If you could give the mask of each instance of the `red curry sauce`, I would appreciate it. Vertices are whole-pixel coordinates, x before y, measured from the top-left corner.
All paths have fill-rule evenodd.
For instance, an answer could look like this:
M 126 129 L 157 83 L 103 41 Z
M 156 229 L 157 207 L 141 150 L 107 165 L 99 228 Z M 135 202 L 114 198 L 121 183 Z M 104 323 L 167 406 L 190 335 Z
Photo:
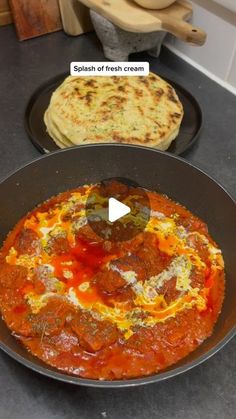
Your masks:
M 153 374 L 175 363 L 199 346 L 211 333 L 221 309 L 224 293 L 224 264 L 220 250 L 209 235 L 206 224 L 180 205 L 157 193 L 148 192 L 152 210 L 150 220 L 145 230 L 130 241 L 114 243 L 98 238 L 86 222 L 85 203 L 91 186 L 84 186 L 57 196 L 38 207 L 21 220 L 7 237 L 0 254 L 0 305 L 3 318 L 16 337 L 24 344 L 29 351 L 47 363 L 70 374 L 95 379 L 125 379 Z

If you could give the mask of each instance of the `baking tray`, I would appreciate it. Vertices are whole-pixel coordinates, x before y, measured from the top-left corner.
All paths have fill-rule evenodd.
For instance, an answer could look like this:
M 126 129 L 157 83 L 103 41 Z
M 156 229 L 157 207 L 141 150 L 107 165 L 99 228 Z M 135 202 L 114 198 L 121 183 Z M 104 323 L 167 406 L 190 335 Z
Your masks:
M 55 151 L 59 149 L 47 132 L 46 129 L 43 118 L 45 112 L 49 104 L 50 100 L 52 94 L 68 75 L 68 73 L 63 73 L 49 80 L 41 85 L 32 95 L 27 105 L 25 113 L 25 129 L 31 141 L 40 152 L 47 153 Z M 166 151 L 178 155 L 180 155 L 187 151 L 196 141 L 199 137 L 203 122 L 202 112 L 199 104 L 189 91 L 180 85 L 173 81 L 161 76 L 164 79 L 173 86 L 184 108 L 184 114 L 179 133 L 176 139 Z

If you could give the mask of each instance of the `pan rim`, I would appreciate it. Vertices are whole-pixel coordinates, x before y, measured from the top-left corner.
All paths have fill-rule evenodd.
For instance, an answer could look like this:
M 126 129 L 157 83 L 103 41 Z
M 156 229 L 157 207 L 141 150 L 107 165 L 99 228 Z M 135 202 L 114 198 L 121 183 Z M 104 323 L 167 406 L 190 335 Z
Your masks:
M 20 364 L 41 375 L 62 382 L 85 387 L 98 388 L 126 388 L 142 386 L 159 382 L 181 375 L 200 365 L 208 360 L 223 348 L 236 334 L 236 324 L 231 331 L 213 348 L 205 354 L 193 361 L 169 371 L 165 371 L 155 374 L 149 376 L 131 379 L 117 380 L 100 380 L 78 377 L 71 375 L 52 369 L 47 369 L 47 365 L 45 362 L 45 366 L 38 365 L 11 350 L 8 346 L 1 342 L 0 343 L 0 349 L 9 356 Z
M 184 373 L 201 364 L 210 358 L 227 344 L 236 334 L 236 323 L 229 332 L 210 350 L 193 361 L 187 362 L 185 365 L 176 367 L 169 371 L 165 371 L 149 376 L 131 379 L 117 380 L 112 381 L 104 380 L 97 380 L 78 377 L 61 372 L 57 370 L 47 368 L 47 364 L 43 365 L 38 365 L 32 361 L 28 360 L 23 356 L 11 349 L 4 343 L 0 341 L 0 348 L 8 355 L 19 363 L 40 374 L 57 380 L 63 382 L 76 385 L 80 385 L 88 387 L 107 388 L 116 388 L 133 387 L 150 384 L 162 381 Z M 38 157 L 22 165 L 17 169 L 12 171 L 6 176 L 1 179 L 0 184 L 1 185 L 6 181 L 25 168 L 36 163 L 42 159 L 45 159 L 60 153 L 70 153 L 74 151 L 83 148 L 99 147 L 120 148 L 140 149 L 149 153 L 156 153 L 179 161 L 206 176 L 218 186 L 230 199 L 236 207 L 236 201 L 222 184 L 212 176 L 207 174 L 206 172 L 192 163 L 179 156 L 170 153 L 135 145 L 119 144 L 89 144 L 87 145 L 77 146 L 55 151 Z
M 221 182 L 212 175 L 208 174 L 205 170 L 197 166 L 197 163 L 193 163 L 178 155 L 171 153 L 167 151 L 163 151 L 153 148 L 139 145 L 127 144 L 107 143 L 95 144 L 91 144 L 79 145 L 62 149 L 56 150 L 47 154 L 43 154 L 38 157 L 32 159 L 22 164 L 16 169 L 11 170 L 8 174 L 2 177 L 0 181 L 0 185 L 16 174 L 18 172 L 34 163 L 43 159 L 50 158 L 50 156 L 55 156 L 53 155 L 70 152 L 73 150 L 98 147 L 100 148 L 107 147 L 116 148 L 114 147 L 121 148 L 139 149 L 147 152 L 152 152 L 172 158 L 181 162 L 192 168 L 197 171 L 200 172 L 211 180 L 215 183 L 225 192 L 236 206 L 236 199 L 232 195 Z

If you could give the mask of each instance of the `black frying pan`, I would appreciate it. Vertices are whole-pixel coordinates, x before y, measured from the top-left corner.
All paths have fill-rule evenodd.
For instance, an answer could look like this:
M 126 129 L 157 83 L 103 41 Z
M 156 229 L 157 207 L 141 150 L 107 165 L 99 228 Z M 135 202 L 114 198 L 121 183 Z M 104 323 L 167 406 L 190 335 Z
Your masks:
M 47 155 L 28 164 L 11 175 L 0 184 L 0 194 L 1 198 L 0 217 L 1 228 L 0 241 L 2 242 L 9 231 L 21 217 L 39 203 L 58 193 L 85 183 L 94 183 L 110 177 L 121 177 L 129 179 L 148 189 L 163 193 L 184 205 L 190 210 L 200 217 L 208 224 L 210 232 L 223 251 L 226 267 L 227 280 L 226 285 L 226 294 L 222 312 L 215 327 L 213 335 L 209 338 L 194 352 L 176 364 L 159 374 L 137 379 L 118 381 L 102 381 L 79 378 L 67 375 L 50 367 L 28 353 L 10 333 L 4 322 L 0 320 L 0 345 L 3 350 L 18 361 L 41 374 L 63 381 L 81 385 L 100 387 L 121 387 L 145 384 L 159 381 L 186 371 L 191 368 L 206 360 L 220 349 L 232 338 L 236 331 L 236 268 L 235 245 L 236 217 L 236 204 L 224 189 L 205 173 L 183 160 L 172 155 L 141 147 L 121 145 L 89 145 L 63 150 Z

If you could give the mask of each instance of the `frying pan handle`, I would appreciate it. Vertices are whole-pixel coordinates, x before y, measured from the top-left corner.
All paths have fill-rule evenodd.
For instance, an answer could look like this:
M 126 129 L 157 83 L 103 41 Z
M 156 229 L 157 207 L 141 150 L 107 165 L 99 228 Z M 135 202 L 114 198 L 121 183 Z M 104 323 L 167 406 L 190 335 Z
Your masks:
M 177 19 L 170 16 L 165 15 L 162 20 L 162 27 L 165 31 L 166 30 L 184 41 L 200 46 L 204 44 L 206 40 L 206 34 L 201 28 L 195 27 L 189 23 L 183 20 Z

